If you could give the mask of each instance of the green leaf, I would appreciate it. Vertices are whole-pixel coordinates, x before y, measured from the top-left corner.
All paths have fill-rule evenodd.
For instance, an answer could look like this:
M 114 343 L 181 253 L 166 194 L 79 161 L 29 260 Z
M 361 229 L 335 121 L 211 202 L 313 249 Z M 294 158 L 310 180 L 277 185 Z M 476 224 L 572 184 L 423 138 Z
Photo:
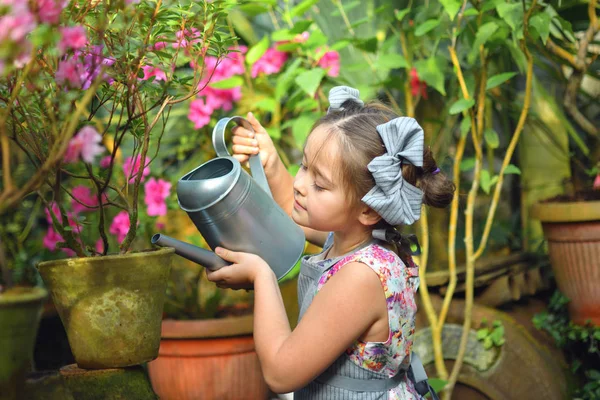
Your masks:
M 405 68 L 408 64 L 406 60 L 402 55 L 398 54 L 382 54 L 375 63 L 377 67 L 388 69 Z
M 434 390 L 436 393 L 440 393 L 444 388 L 447 385 L 448 381 L 437 378 L 432 377 L 427 379 L 430 385 Z
M 300 20 L 302 21 L 298 21 L 290 31 L 290 33 L 295 34 L 300 34 L 304 32 L 312 25 L 313 21 L 311 20 Z
M 470 171 L 474 168 L 475 164 L 475 158 L 471 157 L 467 158 L 463 158 L 465 159 L 461 160 L 460 169 L 463 172 Z
M 475 103 L 474 99 L 468 99 L 468 100 L 463 98 L 459 100 L 452 104 L 449 110 L 449 114 L 454 115 L 462 112 L 467 110 L 475 105 Z
M 480 178 L 480 185 L 483 191 L 487 194 L 489 194 L 492 184 L 491 178 L 488 170 L 485 169 L 481 171 Z
M 303 113 L 291 123 L 292 133 L 296 143 L 300 146 L 304 144 L 312 126 L 314 123 L 317 117 L 315 113 Z
M 236 75 L 226 79 L 214 82 L 210 82 L 209 86 L 216 89 L 229 89 L 242 86 L 244 82 L 243 78 L 240 76 Z
M 480 26 L 476 34 L 474 43 L 468 55 L 468 59 L 469 63 L 473 63 L 475 60 L 479 51 L 480 46 L 485 44 L 490 37 L 497 31 L 499 27 L 498 23 L 494 21 L 490 21 Z
M 477 338 L 478 340 L 482 340 L 483 339 L 489 335 L 489 329 L 485 328 L 483 328 L 478 330 L 477 331 Z
M 504 72 L 506 73 L 502 73 L 494 75 L 488 78 L 486 84 L 486 90 L 488 90 L 496 87 L 502 84 L 507 81 L 513 77 L 518 74 L 515 72 Z
M 403 19 L 411 10 L 410 8 L 406 8 L 408 9 L 399 10 L 395 10 L 395 16 L 398 21 L 402 21 Z
M 246 55 L 246 63 L 249 65 L 253 65 L 257 60 L 261 58 L 264 53 L 265 53 L 269 46 L 269 38 L 265 35 L 258 43 L 249 49 Z
M 274 112 L 275 109 L 277 104 L 274 98 L 265 98 L 255 103 L 254 104 L 254 105 L 257 109 L 270 112 Z
M 440 0 L 440 2 L 443 6 L 445 10 L 448 14 L 451 20 L 455 20 L 454 19 L 460 8 L 462 4 L 462 2 L 458 0 Z
M 495 149 L 499 147 L 499 137 L 497 133 L 494 129 L 490 128 L 486 128 L 484 132 L 484 138 L 487 144 L 490 148 Z
M 440 24 L 440 20 L 438 19 L 429 19 L 423 23 L 418 26 L 415 30 L 415 36 L 419 37 L 424 35 L 435 28 Z
M 292 79 L 295 77 L 300 65 L 302 61 L 302 58 L 297 58 L 279 77 L 276 84 L 275 91 L 275 97 L 276 101 L 280 101 L 283 96 L 287 93 L 292 83 Z
M 471 118 L 467 116 L 468 117 L 463 118 L 460 125 L 460 129 L 461 137 L 462 137 L 466 136 L 469 132 L 471 128 Z
M 290 14 L 292 18 L 301 16 L 302 15 L 312 7 L 313 5 L 317 4 L 319 0 L 305 0 L 291 9 Z
M 521 170 L 516 166 L 512 164 L 510 164 L 505 168 L 504 173 L 505 175 L 510 174 L 515 174 L 519 175 L 521 174 Z
M 500 17 L 515 31 L 516 31 L 522 27 L 524 17 L 523 10 L 523 6 L 519 3 L 501 3 L 496 6 L 496 9 Z
M 469 7 L 471 8 L 466 9 L 463 14 L 464 17 L 475 16 L 479 15 L 479 11 L 475 8 L 473 7 Z
M 297 164 L 292 164 L 287 167 L 288 172 L 293 176 L 295 176 L 299 170 L 300 166 Z
M 360 5 L 360 1 L 357 0 L 347 4 L 344 4 L 343 7 L 344 11 L 347 12 L 352 9 Z M 333 16 L 340 16 L 341 14 L 340 10 L 336 8 L 330 15 Z
M 446 95 L 445 86 L 445 68 L 447 64 L 445 59 L 439 55 L 434 57 L 431 57 L 426 60 L 420 60 L 415 62 L 414 65 L 421 80 L 426 82 L 427 84 L 435 89 L 444 96 Z
M 353 41 L 354 45 L 355 46 L 360 49 L 363 50 L 374 53 L 377 51 L 378 41 L 377 37 L 370 37 L 372 38 L 362 39 L 358 39 Z
M 297 35 L 292 33 L 291 33 L 289 29 L 280 29 L 282 30 L 278 30 L 271 33 L 271 40 L 275 42 L 292 40 Z
M 343 39 L 344 40 L 340 40 L 333 44 L 331 47 L 332 50 L 339 51 L 346 47 L 350 44 L 350 42 L 349 40 Z
M 320 84 L 323 77 L 325 76 L 326 72 L 323 68 L 315 68 L 308 71 L 302 73 L 295 78 L 296 84 L 307 94 L 313 98 Z
M 537 32 L 542 40 L 543 44 L 545 45 L 550 33 L 551 18 L 550 15 L 544 12 L 535 14 L 529 21 L 529 26 L 534 28 Z
M 484 347 L 487 351 L 488 350 L 493 346 L 493 341 L 492 341 L 491 337 L 488 336 L 484 338 Z

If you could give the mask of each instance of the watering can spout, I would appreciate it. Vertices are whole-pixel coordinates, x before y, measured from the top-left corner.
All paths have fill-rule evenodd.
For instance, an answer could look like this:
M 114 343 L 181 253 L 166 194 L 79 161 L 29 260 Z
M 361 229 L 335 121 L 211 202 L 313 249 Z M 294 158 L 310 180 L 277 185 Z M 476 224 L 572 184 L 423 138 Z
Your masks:
M 222 267 L 231 264 L 218 256 L 213 252 L 175 239 L 171 237 L 161 234 L 154 234 L 151 239 L 151 243 L 162 247 L 171 247 L 175 249 L 175 253 L 210 270 L 216 270 Z

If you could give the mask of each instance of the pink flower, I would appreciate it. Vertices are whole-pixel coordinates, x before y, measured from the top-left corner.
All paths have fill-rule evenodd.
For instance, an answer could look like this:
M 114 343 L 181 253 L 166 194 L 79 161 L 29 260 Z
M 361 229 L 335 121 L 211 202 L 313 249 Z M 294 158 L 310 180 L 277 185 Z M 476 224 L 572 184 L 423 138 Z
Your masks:
M 199 30 L 195 28 L 190 28 L 192 29 L 187 29 L 176 32 L 176 36 L 177 40 L 173 45 L 174 48 L 186 48 L 191 45 L 195 44 L 201 41 L 202 34 Z
M 410 73 L 410 82 L 411 92 L 412 96 L 416 96 L 420 94 L 424 99 L 427 99 L 427 86 L 425 82 L 420 80 L 417 70 L 413 66 Z
M 61 54 L 63 54 L 69 49 L 79 49 L 85 47 L 87 43 L 86 29 L 82 26 L 75 26 L 73 27 L 60 27 L 61 38 L 59 43 L 58 48 Z
M 82 65 L 77 58 L 71 57 L 60 61 L 57 69 L 55 77 L 57 84 L 61 85 L 65 85 L 74 88 L 81 88 L 82 83 L 81 76 L 85 73 Z
M 91 211 L 92 208 L 98 206 L 98 202 L 97 197 L 91 194 L 90 188 L 82 185 L 80 185 L 73 188 L 72 191 L 73 198 L 71 202 L 72 209 L 76 213 L 87 211 Z
M 307 31 L 305 31 L 300 34 L 298 34 L 294 37 L 293 42 L 298 43 L 303 43 L 307 41 L 310 36 L 310 33 Z
M 134 183 L 138 173 L 139 173 L 141 161 L 141 155 L 135 155 L 135 159 L 132 157 L 127 157 L 123 165 L 123 169 L 126 177 L 129 179 L 129 184 Z M 145 178 L 150 172 L 149 164 L 148 162 L 142 172 L 141 182 L 143 182 Z M 145 161 L 149 162 L 148 157 Z
M 332 76 L 330 77 L 335 77 L 339 76 L 340 66 L 340 56 L 338 52 L 333 50 L 331 51 L 327 51 L 319 60 L 317 64 L 322 68 L 328 70 L 327 75 Z
M 165 72 L 159 68 L 151 66 L 147 65 L 149 66 L 143 66 L 142 69 L 144 73 L 143 79 L 142 77 L 141 80 L 147 80 L 153 77 L 154 77 L 154 81 L 161 81 L 159 80 L 167 81 L 167 77 Z
M 58 205 L 53 200 L 50 204 L 50 208 L 46 208 L 45 211 L 47 223 L 51 225 L 53 223 L 52 221 L 51 212 L 60 222 L 60 211 Z
M 147 206 L 147 214 L 150 216 L 155 216 L 166 215 L 167 212 L 167 208 L 165 200 L 169 195 L 171 187 L 171 183 L 161 179 L 150 178 L 146 183 L 144 187 L 145 191 L 145 197 L 144 201 Z
M 64 240 L 62 236 L 51 227 L 49 227 L 47 232 L 43 239 L 43 246 L 52 251 L 56 251 L 56 246 L 58 242 L 63 242 Z
M 104 147 L 100 144 L 102 141 L 102 136 L 91 126 L 87 125 L 80 129 L 80 130 L 71 140 L 63 160 L 67 163 L 73 163 L 79 160 L 79 156 L 87 163 L 93 163 L 95 157 L 104 151 Z
M 50 202 L 50 209 L 46 208 L 45 210 L 46 220 L 51 227 L 53 223 L 51 213 L 55 216 L 59 223 L 62 223 L 61 217 L 60 210 L 58 206 L 55 202 Z M 67 212 L 67 217 L 69 226 L 71 227 L 73 232 L 78 234 L 82 231 L 82 227 L 77 220 L 76 214 L 72 212 Z
M 120 244 L 124 240 L 130 228 L 130 223 L 129 216 L 127 211 L 122 211 L 117 214 L 113 220 L 109 229 L 110 233 L 117 236 L 117 240 Z
M 68 3 L 68 1 L 62 0 L 37 0 L 38 10 L 38 15 L 41 22 L 51 24 L 57 24 L 60 19 L 60 15 L 63 9 Z
M 600 174 L 599 172 L 595 179 L 593 185 L 593 189 L 596 190 L 600 190 Z
M 101 253 L 101 255 L 104 251 L 104 244 L 102 238 L 99 238 L 96 243 L 95 245 L 95 249 L 97 253 Z
M 279 72 L 286 61 L 288 57 L 287 53 L 279 51 L 273 48 L 269 48 L 263 55 L 260 59 L 256 61 L 252 67 L 251 76 L 254 78 L 261 74 L 270 75 Z
M 191 102 L 188 117 L 194 124 L 194 129 L 199 129 L 207 125 L 210 121 L 210 117 L 213 111 L 213 108 L 206 104 L 203 99 L 199 98 Z
M 99 166 L 104 169 L 108 168 L 110 167 L 111 159 L 111 155 L 110 155 L 103 157 L 100 161 Z
M 19 4 L 13 4 L 8 14 L 4 15 L 0 19 L 0 41 L 3 42 L 7 39 L 11 39 L 13 41 L 18 43 L 24 39 L 37 25 L 34 15 L 29 10 L 25 1 Z

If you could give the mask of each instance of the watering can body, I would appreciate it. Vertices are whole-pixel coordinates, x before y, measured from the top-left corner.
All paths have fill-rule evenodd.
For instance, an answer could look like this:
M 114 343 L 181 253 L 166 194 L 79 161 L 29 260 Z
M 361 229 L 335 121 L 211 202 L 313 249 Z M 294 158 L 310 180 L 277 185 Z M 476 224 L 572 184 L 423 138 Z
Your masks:
M 266 261 L 279 279 L 286 275 L 295 265 L 304 252 L 305 239 L 303 231 L 273 199 L 258 155 L 253 156 L 249 159 L 252 176 L 245 171 L 237 159 L 230 157 L 224 142 L 224 132 L 228 123 L 232 121 L 251 129 L 250 124 L 242 117 L 225 118 L 218 122 L 213 132 L 213 144 L 219 157 L 208 161 L 183 176 L 177 184 L 177 193 L 179 205 L 188 215 L 211 248 L 222 247 L 235 251 L 252 253 L 258 255 Z M 187 252 L 192 251 L 194 246 L 187 245 L 186 251 L 177 251 L 177 241 L 166 243 L 167 238 L 161 241 L 153 239 L 153 243 L 175 247 L 177 253 L 187 258 Z M 207 256 L 214 261 L 201 260 L 196 262 L 214 265 L 203 265 L 214 270 L 225 264 L 220 262 L 217 256 L 212 253 Z

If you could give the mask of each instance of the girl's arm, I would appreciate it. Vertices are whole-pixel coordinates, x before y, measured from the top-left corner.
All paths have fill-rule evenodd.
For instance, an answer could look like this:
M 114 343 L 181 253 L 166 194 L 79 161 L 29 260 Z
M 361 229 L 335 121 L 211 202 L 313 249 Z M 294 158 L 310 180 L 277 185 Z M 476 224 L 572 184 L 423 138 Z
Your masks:
M 236 127 L 233 131 L 233 156 L 241 162 L 247 161 L 250 155 L 259 153 L 271 191 L 275 200 L 286 213 L 291 216 L 294 202 L 293 189 L 294 178 L 287 170 L 281 159 L 277 153 L 276 149 L 268 133 L 252 113 L 248 113 L 247 118 L 253 127 L 255 132 L 254 134 L 242 127 Z M 328 234 L 327 232 L 318 231 L 301 226 L 308 241 L 318 246 L 323 247 Z
M 281 393 L 289 392 L 302 388 L 326 369 L 375 323 L 383 323 L 389 332 L 386 300 L 378 276 L 366 265 L 359 263 L 350 263 L 337 272 L 318 293 L 297 327 L 291 332 L 276 278 L 273 273 L 264 273 L 258 276 L 254 283 L 255 292 L 254 307 L 254 336 L 256 349 L 267 384 L 274 392 Z
M 297 327 L 291 331 L 276 277 L 266 262 L 256 255 L 215 248 L 217 254 L 233 264 L 214 271 L 207 271 L 207 277 L 220 287 L 237 288 L 254 288 L 254 334 L 255 346 L 266 382 L 273 391 L 281 393 L 290 392 L 303 387 L 325 370 L 359 338 L 368 333 L 366 340 L 388 338 L 389 330 L 386 299 L 379 276 L 367 265 L 356 262 L 349 263 L 339 270 L 319 291 Z

